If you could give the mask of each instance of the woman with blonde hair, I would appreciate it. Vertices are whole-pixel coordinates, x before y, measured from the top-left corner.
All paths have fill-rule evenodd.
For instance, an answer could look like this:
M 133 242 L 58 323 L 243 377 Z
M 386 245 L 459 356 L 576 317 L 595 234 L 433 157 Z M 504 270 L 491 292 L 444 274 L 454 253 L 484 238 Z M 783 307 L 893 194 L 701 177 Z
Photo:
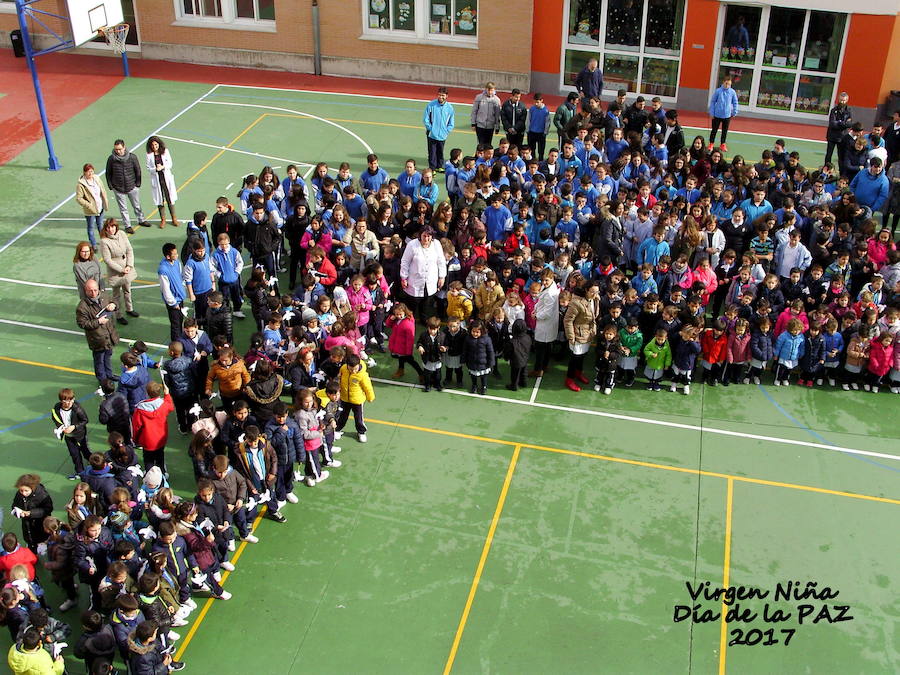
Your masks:
M 97 252 L 97 242 L 94 231 L 100 232 L 103 213 L 108 207 L 107 193 L 102 181 L 96 176 L 93 164 L 87 163 L 83 167 L 83 172 L 77 181 L 75 195 L 76 201 L 82 208 L 86 219 L 88 238 L 94 251 Z

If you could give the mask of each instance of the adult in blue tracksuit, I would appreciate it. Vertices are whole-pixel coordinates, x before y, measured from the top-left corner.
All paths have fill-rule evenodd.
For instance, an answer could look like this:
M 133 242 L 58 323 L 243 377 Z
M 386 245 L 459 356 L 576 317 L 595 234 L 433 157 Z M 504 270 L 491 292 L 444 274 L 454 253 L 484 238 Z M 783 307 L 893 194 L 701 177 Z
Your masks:
M 279 503 L 290 501 L 295 504 L 297 499 L 293 491 L 294 476 L 293 472 L 295 461 L 305 466 L 306 456 L 301 429 L 293 417 L 289 415 L 286 404 L 280 401 L 275 404 L 273 411 L 273 416 L 265 426 L 264 434 L 268 439 L 276 454 L 278 462 L 278 469 L 275 484 L 275 496 Z
M 857 203 L 870 208 L 872 212 L 882 211 L 886 202 L 889 193 L 890 185 L 889 181 L 883 170 L 882 160 L 876 156 L 870 160 L 868 170 L 858 172 L 849 186 L 856 198 Z
M 738 98 L 736 93 L 732 88 L 731 76 L 726 76 L 723 80 L 721 86 L 715 90 L 709 105 L 709 113 L 712 119 L 711 126 L 711 133 L 709 139 L 709 149 L 713 149 L 717 132 L 721 124 L 722 133 L 720 149 L 727 152 L 726 139 L 731 118 L 738 114 Z
M 188 290 L 190 298 L 194 303 L 195 316 L 199 325 L 204 326 L 208 307 L 207 297 L 213 289 L 212 274 L 205 248 L 202 242 L 198 241 L 194 243 L 192 254 L 188 259 L 183 268 L 183 280 Z
M 241 292 L 241 281 L 240 276 L 244 263 L 240 252 L 232 246 L 223 233 L 222 239 L 212 253 L 211 263 L 213 271 L 219 281 L 219 289 L 223 294 L 226 304 L 230 305 L 238 318 L 243 318 L 244 314 L 240 311 L 243 303 Z
M 448 94 L 446 87 L 439 87 L 437 91 L 437 98 L 429 102 L 424 110 L 423 121 L 426 133 L 429 167 L 436 171 L 442 171 L 444 164 L 444 144 L 455 124 L 455 114 L 453 106 L 447 102 Z
M 550 126 L 552 117 L 549 110 L 545 104 L 541 93 L 534 94 L 534 104 L 529 108 L 526 119 L 527 144 L 532 148 L 533 155 L 539 161 L 543 162 L 547 136 Z
M 175 341 L 181 333 L 184 317 L 182 310 L 186 294 L 183 278 L 183 269 L 180 261 L 178 247 L 173 243 L 165 243 L 162 249 L 163 257 L 159 264 L 157 271 L 162 298 L 166 307 L 170 326 L 170 340 Z
M 599 98 L 602 94 L 603 86 L 603 74 L 596 58 L 592 58 L 578 74 L 574 83 L 577 91 L 581 95 L 584 106 L 591 97 Z

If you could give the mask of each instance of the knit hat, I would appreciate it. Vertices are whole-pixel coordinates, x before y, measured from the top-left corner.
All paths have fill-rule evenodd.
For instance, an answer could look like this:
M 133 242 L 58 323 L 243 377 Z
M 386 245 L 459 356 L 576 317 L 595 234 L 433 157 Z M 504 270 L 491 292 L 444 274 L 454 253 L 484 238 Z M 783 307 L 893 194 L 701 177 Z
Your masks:
M 118 530 L 124 530 L 130 519 L 128 515 L 121 511 L 113 511 L 108 517 L 108 521 L 110 525 Z
M 144 477 L 144 485 L 152 489 L 157 489 L 162 485 L 163 479 L 163 475 L 161 470 L 158 466 L 154 466 L 148 469 Z

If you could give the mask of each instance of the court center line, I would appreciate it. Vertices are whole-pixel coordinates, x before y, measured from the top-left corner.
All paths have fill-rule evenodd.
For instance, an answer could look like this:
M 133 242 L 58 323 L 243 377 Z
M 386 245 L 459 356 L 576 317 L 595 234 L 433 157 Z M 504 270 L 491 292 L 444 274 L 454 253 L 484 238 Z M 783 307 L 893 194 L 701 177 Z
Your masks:
M 447 675 L 451 672 L 468 618 L 480 581 L 493 540 L 498 525 L 520 453 L 522 445 L 516 444 L 511 458 L 490 525 L 465 604 L 442 675 Z
M 445 394 L 468 397 L 559 411 L 607 418 L 712 434 L 783 444 L 814 448 L 834 452 L 856 455 L 860 455 L 900 461 L 900 455 L 895 455 L 857 449 L 822 443 L 733 431 L 698 425 L 668 421 L 589 409 L 585 409 L 491 395 L 479 395 L 453 389 L 444 389 Z M 372 381 L 389 385 L 419 388 L 421 385 L 373 377 Z
M 710 471 L 702 470 L 610 456 L 507 440 L 461 433 L 400 423 L 367 418 L 367 422 L 387 426 L 403 428 L 416 431 L 482 442 L 513 446 L 518 445 L 527 448 L 594 459 L 616 463 L 663 470 L 680 473 L 725 479 L 732 479 L 739 482 L 798 490 L 897 505 L 900 505 L 900 500 L 859 493 L 840 491 L 799 484 L 795 484 Z
M 723 563 L 723 583 L 722 588 L 728 588 L 730 581 L 730 569 L 732 534 L 733 491 L 734 485 L 734 480 L 729 478 L 727 482 L 726 507 L 725 537 Z M 719 659 L 718 670 L 719 675 L 726 675 L 726 661 L 728 638 L 728 625 L 725 619 L 728 608 L 723 599 L 721 610 L 721 618 Z
M 42 216 L 21 231 L 0 248 L 0 255 L 4 252 L 21 238 L 58 210 L 74 197 L 75 193 L 73 192 L 53 207 Z M 207 96 L 216 91 L 220 85 L 217 84 L 205 93 L 178 112 L 132 147 L 139 147 L 144 144 L 149 137 L 158 133 L 167 126 L 198 104 Z M 96 175 L 101 176 L 105 175 L 105 170 Z

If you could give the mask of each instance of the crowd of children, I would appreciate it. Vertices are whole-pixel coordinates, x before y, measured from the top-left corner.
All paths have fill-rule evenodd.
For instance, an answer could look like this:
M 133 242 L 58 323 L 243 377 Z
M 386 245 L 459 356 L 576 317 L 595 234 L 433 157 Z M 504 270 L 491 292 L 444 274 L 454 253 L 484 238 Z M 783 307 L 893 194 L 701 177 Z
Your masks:
M 245 177 L 234 200 L 222 196 L 208 225 L 206 212 L 195 212 L 183 246 L 165 244 L 159 277 L 173 332 L 166 356 L 155 362 L 140 341 L 121 355 L 122 375 L 102 381 L 101 417 L 110 447 L 98 452 L 89 447 L 88 417 L 70 389 L 62 389 L 50 415 L 56 436 L 68 447 L 76 483 L 62 520 L 53 516 L 53 501 L 35 474 L 17 480 L 12 514 L 21 519 L 24 541 L 9 531 L 2 537 L 0 615 L 22 654 L 33 655 L 35 641 L 50 650 L 64 639 L 67 627 L 49 616 L 36 571 L 39 560 L 66 597 L 60 612 L 78 606 L 78 582 L 90 588 L 91 605 L 80 617 L 83 632 L 76 649 L 92 672 L 107 672 L 116 654 L 136 666 L 178 671 L 171 648 L 201 592 L 227 600 L 220 581 L 237 540 L 256 543 L 251 524 L 264 506 L 268 518 L 284 523 L 284 504 L 297 502 L 296 482 L 316 486 L 341 464 L 335 443 L 353 413 L 358 442 L 367 442 L 364 403 L 374 400 L 371 353 L 389 353 L 397 362 L 396 379 L 414 370 L 425 393 L 458 386 L 482 395 L 507 361 L 510 391 L 546 374 L 553 354 L 569 360 L 564 386 L 576 392 L 585 384 L 606 395 L 645 376 L 647 390 L 690 393 L 695 376 L 710 386 L 760 384 L 771 370 L 775 386 L 831 387 L 900 393 L 900 263 L 892 229 L 879 228 L 873 216 L 900 207 L 900 165 L 892 163 L 887 194 L 876 201 L 862 172 L 880 181 L 884 143 L 877 128 L 863 138 L 870 154 L 853 177 L 830 164 L 809 168 L 779 140 L 755 162 L 707 146 L 699 135 L 687 148 L 672 140 L 678 113 L 639 100 L 630 106 L 587 104 L 558 126 L 560 148 L 534 149 L 501 139 L 496 148 L 480 143 L 471 155 L 451 149 L 440 190 L 430 169 L 419 172 L 413 159 L 392 179 L 372 153 L 358 177 L 345 162 L 335 171 L 319 162 L 307 182 L 292 164 L 282 180 L 270 166 Z M 425 227 L 430 228 L 447 264 L 434 304 L 406 297 L 399 278 L 406 245 Z M 191 434 L 189 451 L 196 482 L 193 499 L 180 499 L 168 484 L 165 457 L 171 411 L 182 434 Z M 246 300 L 255 329 L 242 356 L 235 344 L 234 319 L 243 320 Z M 593 363 L 594 377 L 585 376 L 585 362 Z M 192 318 L 179 310 L 193 301 Z

